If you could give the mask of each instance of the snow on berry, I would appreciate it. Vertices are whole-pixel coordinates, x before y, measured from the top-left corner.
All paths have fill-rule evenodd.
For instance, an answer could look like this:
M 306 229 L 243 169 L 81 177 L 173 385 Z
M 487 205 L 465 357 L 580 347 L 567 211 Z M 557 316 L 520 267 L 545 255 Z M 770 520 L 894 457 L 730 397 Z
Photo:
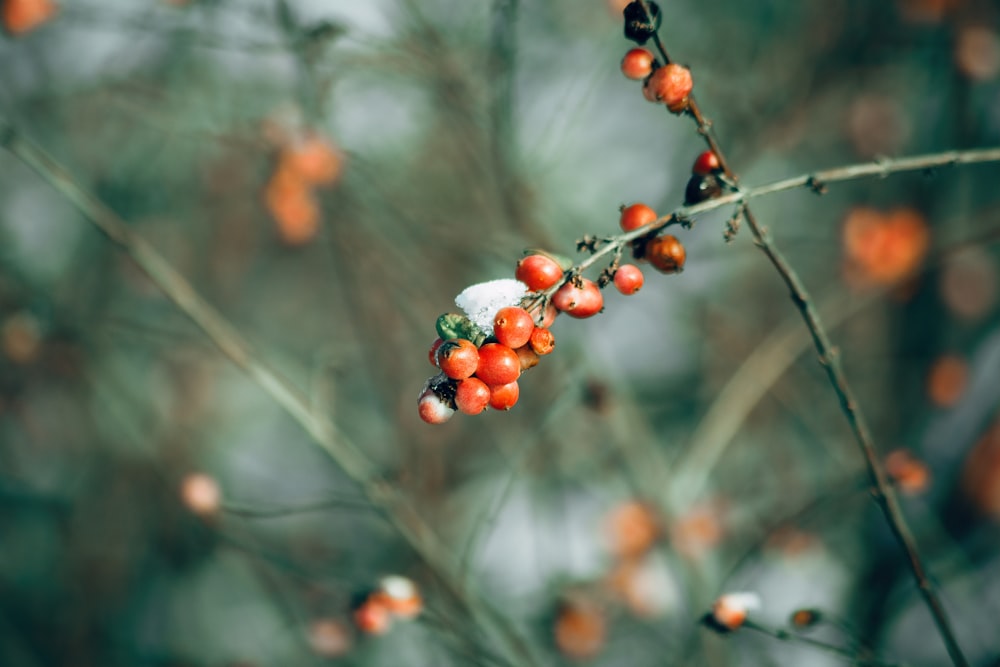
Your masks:
M 511 279 L 499 279 L 469 286 L 455 298 L 456 305 L 463 310 L 471 321 L 481 330 L 484 335 L 492 335 L 495 316 L 500 309 L 509 306 L 518 306 L 528 291 L 527 286 L 519 280 Z
M 721 595 L 714 603 L 711 614 L 712 621 L 721 629 L 725 631 L 733 631 L 740 627 L 746 620 L 750 612 L 760 609 L 762 605 L 760 596 L 753 592 L 734 592 Z

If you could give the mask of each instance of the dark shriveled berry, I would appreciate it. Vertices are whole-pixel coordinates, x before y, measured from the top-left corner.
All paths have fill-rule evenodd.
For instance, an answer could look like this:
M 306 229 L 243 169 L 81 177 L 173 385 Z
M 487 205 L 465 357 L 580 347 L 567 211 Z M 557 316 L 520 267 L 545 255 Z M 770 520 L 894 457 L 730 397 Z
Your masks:
M 659 28 L 662 22 L 662 15 L 659 7 L 656 2 L 648 1 L 649 15 L 645 10 L 642 3 L 637 0 L 627 5 L 623 11 L 624 19 L 624 37 L 640 45 L 644 45 L 648 40 Z
M 722 187 L 720 181 L 715 175 L 711 174 L 696 174 L 692 175 L 687 184 L 685 192 L 685 205 L 689 206 L 695 204 L 717 197 L 722 194 Z

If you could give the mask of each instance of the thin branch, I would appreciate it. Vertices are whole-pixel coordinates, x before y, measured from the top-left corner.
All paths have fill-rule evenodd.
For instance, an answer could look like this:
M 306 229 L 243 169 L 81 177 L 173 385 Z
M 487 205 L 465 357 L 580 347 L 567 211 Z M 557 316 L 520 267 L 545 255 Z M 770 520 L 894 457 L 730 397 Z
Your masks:
M 783 642 L 801 644 L 844 659 L 859 667 L 903 667 L 897 663 L 889 663 L 859 654 L 858 651 L 845 648 L 780 628 L 774 628 L 748 620 L 742 627 L 770 637 Z
M 224 513 L 249 519 L 262 519 L 277 518 L 329 509 L 370 510 L 376 509 L 370 502 L 363 498 L 354 498 L 345 496 L 285 505 L 262 505 L 226 502 L 222 505 L 221 509 Z
M 800 188 L 815 188 L 821 185 L 873 177 L 883 178 L 893 174 L 914 171 L 928 171 L 939 167 L 1000 162 L 1000 147 L 960 151 L 950 151 L 920 155 L 896 159 L 879 159 L 875 161 L 845 165 L 796 176 L 755 187 L 740 187 L 734 192 L 693 205 L 680 207 L 650 223 L 629 232 L 606 238 L 591 255 L 567 271 L 567 279 L 582 273 L 609 255 L 620 252 L 629 242 L 652 235 L 667 227 L 680 224 L 688 224 L 695 216 L 728 206 L 744 207 L 750 200 Z M 541 294 L 538 298 L 548 298 L 563 284 L 559 283 Z
M 872 494 L 883 513 L 901 547 L 905 550 L 915 580 L 955 667 L 968 667 L 968 662 L 959 645 L 949 617 L 934 586 L 928 576 L 913 535 L 901 510 L 896 496 L 876 453 L 870 430 L 841 365 L 839 353 L 832 343 L 804 284 L 753 214 L 748 205 L 744 205 L 743 215 L 751 229 L 754 241 L 769 259 L 785 283 L 810 332 L 821 362 L 865 460 L 873 487 Z M 705 118 L 692 94 L 687 111 L 694 119 L 708 146 L 715 154 L 725 175 L 738 188 L 738 178 L 729 165 L 711 130 L 711 125 Z M 666 63 L 670 60 L 658 33 L 654 32 L 655 42 Z M 888 167 L 883 163 L 876 163 L 881 169 L 868 173 L 888 174 Z M 651 23 L 652 19 L 646 0 L 639 0 Z M 854 171 L 843 171 L 843 180 L 854 177 Z M 816 188 L 817 180 L 810 177 L 806 182 Z M 949 154 L 948 159 L 953 161 L 956 154 Z
M 309 400 L 286 379 L 260 360 L 251 346 L 233 325 L 197 293 L 191 284 L 150 244 L 132 230 L 129 225 L 104 203 L 82 188 L 56 160 L 20 135 L 13 125 L 0 117 L 0 145 L 37 173 L 78 209 L 83 215 L 131 258 L 181 311 L 187 315 L 230 360 L 244 371 L 301 425 L 321 448 L 360 486 L 371 503 L 382 511 L 442 584 L 447 592 L 500 647 L 511 665 L 538 665 L 531 648 L 509 621 L 477 594 L 461 585 L 455 574 L 456 568 L 451 552 L 421 516 L 411 501 L 378 475 L 369 459 L 327 419 L 311 409 Z

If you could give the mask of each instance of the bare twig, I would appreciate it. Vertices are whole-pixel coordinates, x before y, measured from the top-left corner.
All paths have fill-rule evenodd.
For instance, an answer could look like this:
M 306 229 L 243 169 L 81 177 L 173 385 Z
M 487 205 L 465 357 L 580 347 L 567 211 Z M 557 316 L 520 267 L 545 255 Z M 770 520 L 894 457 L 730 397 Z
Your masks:
M 416 510 L 412 502 L 379 475 L 362 451 L 322 415 L 313 411 L 306 396 L 261 360 L 237 329 L 197 293 L 191 284 L 151 245 L 135 232 L 110 208 L 83 188 L 56 160 L 25 138 L 5 119 L 0 118 L 0 145 L 37 173 L 78 209 L 88 220 L 131 257 L 172 302 L 201 329 L 223 354 L 244 371 L 301 425 L 313 439 L 361 488 L 372 504 L 380 509 L 435 575 L 445 590 L 498 645 L 510 665 L 538 665 L 531 648 L 507 619 L 468 587 L 463 587 L 456 575 L 456 567 L 451 552 Z
M 911 171 L 924 171 L 945 166 L 1000 162 L 1000 147 L 917 155 L 898 159 L 881 159 L 876 161 L 846 165 L 796 176 L 755 187 L 741 187 L 734 192 L 693 205 L 680 207 L 650 223 L 626 233 L 602 239 L 603 243 L 588 257 L 566 272 L 571 275 L 579 275 L 609 255 L 619 252 L 630 242 L 653 234 L 672 225 L 685 224 L 698 215 L 731 205 L 742 208 L 752 199 L 806 187 L 813 188 L 816 183 L 827 184 L 873 177 L 883 178 L 893 174 Z M 561 283 L 542 293 L 542 297 L 549 297 L 560 287 Z
M 820 640 L 794 633 L 784 629 L 771 627 L 748 620 L 744 623 L 743 627 L 783 642 L 801 644 L 842 658 L 859 667 L 902 667 L 897 663 L 889 663 L 861 654 L 856 650 L 848 649 Z
M 877 456 L 870 430 L 841 365 L 839 353 L 832 343 L 807 290 L 798 275 L 769 237 L 767 231 L 758 221 L 748 206 L 744 206 L 743 212 L 755 242 L 768 258 L 785 283 L 810 332 L 821 363 L 836 394 L 844 414 L 864 457 L 873 486 L 872 495 L 882 511 L 894 535 L 905 552 L 915 580 L 955 667 L 967 667 L 968 663 L 958 643 L 949 617 L 932 582 L 929 578 L 917 545 L 886 474 Z M 737 188 L 739 183 L 700 108 L 692 94 L 690 98 L 688 112 L 694 119 L 709 148 L 716 154 L 723 172 Z M 672 62 L 657 32 L 653 34 L 655 43 L 666 63 Z M 814 187 L 824 180 L 813 174 L 802 184 Z M 878 162 L 879 170 L 872 172 L 881 175 L 889 173 L 885 162 Z M 652 19 L 646 0 L 639 0 L 651 22 Z M 842 173 L 844 180 L 853 177 L 854 171 L 846 168 Z M 943 165 L 954 161 L 955 155 L 951 154 Z

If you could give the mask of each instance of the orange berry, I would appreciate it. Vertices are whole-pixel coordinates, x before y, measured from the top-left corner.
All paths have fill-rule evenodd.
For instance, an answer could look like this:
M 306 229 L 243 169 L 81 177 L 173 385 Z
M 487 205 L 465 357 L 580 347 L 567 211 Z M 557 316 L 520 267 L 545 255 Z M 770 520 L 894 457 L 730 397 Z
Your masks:
M 0 21 L 5 29 L 10 35 L 17 36 L 25 34 L 39 27 L 53 18 L 58 12 L 58 5 L 51 0 L 4 0 L 0 10 Z
M 721 165 L 718 157 L 713 150 L 706 150 L 699 154 L 692 166 L 692 173 L 696 175 L 706 175 L 714 173 L 721 170 Z
M 376 597 L 372 596 L 360 604 L 353 612 L 353 621 L 360 631 L 366 634 L 377 635 L 385 634 L 391 628 L 392 618 L 390 612 L 386 605 Z
M 908 495 L 918 494 L 926 490 L 929 485 L 931 475 L 929 467 L 922 461 L 916 458 L 908 451 L 904 449 L 897 449 L 887 455 L 884 462 L 886 473 L 894 481 L 901 492 Z
M 640 203 L 636 203 L 621 209 L 620 224 L 622 230 L 628 232 L 651 223 L 655 221 L 658 217 L 655 211 L 647 205 Z
M 399 575 L 388 575 L 379 580 L 378 591 L 372 596 L 378 599 L 394 616 L 406 619 L 412 619 L 418 616 L 423 608 L 423 600 L 415 583 L 409 578 Z
M 799 609 L 794 611 L 790 617 L 789 621 L 792 626 L 803 629 L 812 627 L 820 623 L 822 619 L 822 615 L 820 611 L 813 609 Z
M 616 271 L 614 275 L 613 281 L 616 288 L 621 293 L 625 295 L 630 295 L 636 293 L 644 285 L 644 277 L 639 267 L 631 264 L 626 264 L 619 267 Z
M 319 134 L 311 133 L 302 139 L 285 147 L 279 159 L 282 166 L 291 170 L 307 183 L 313 185 L 331 185 L 337 181 L 342 171 L 342 157 L 329 141 Z
M 546 355 L 552 352 L 554 348 L 555 342 L 554 336 L 548 328 L 544 327 L 535 327 L 529 339 L 529 344 L 534 352 L 539 355 Z
M 605 520 L 605 529 L 612 550 L 621 558 L 634 558 L 648 551 L 660 536 L 661 532 L 660 522 L 650 507 L 644 503 L 637 501 L 628 501 L 614 508 Z
M 629 79 L 638 80 L 644 79 L 652 73 L 655 60 L 654 55 L 646 49 L 642 48 L 633 48 L 626 53 L 622 60 L 620 65 L 622 73 Z
M 910 209 L 898 209 L 885 214 L 871 208 L 859 207 L 851 211 L 844 223 L 843 236 L 845 255 L 853 276 L 863 283 L 876 284 L 892 284 L 908 276 L 918 268 L 929 248 L 930 234 L 925 220 L 917 211 Z
M 687 109 L 688 103 L 688 97 L 693 87 L 693 81 L 690 70 L 683 66 L 672 63 L 656 69 L 644 83 L 643 92 L 647 100 L 666 104 L 670 112 L 679 113 Z
M 532 346 L 526 344 L 514 350 L 518 357 L 519 358 L 522 371 L 532 368 L 538 364 L 540 359 L 538 354 L 530 347 Z
M 660 271 L 668 274 L 680 272 L 683 268 L 686 258 L 686 252 L 683 246 L 675 236 L 667 234 L 651 239 L 645 246 L 645 256 L 652 265 Z
M 507 384 L 516 381 L 521 372 L 521 362 L 516 352 L 508 346 L 498 343 L 486 343 L 480 347 L 478 365 L 474 372 L 477 377 L 491 387 Z
M 535 326 L 533 318 L 525 309 L 514 306 L 509 306 L 500 309 L 494 317 L 494 334 L 498 341 L 502 344 L 515 349 L 527 344 Z
M 745 623 L 750 611 L 760 608 L 760 598 L 754 593 L 731 593 L 720 596 L 713 605 L 711 618 L 721 630 L 732 631 L 737 629 Z
M 438 364 L 444 374 L 453 379 L 463 379 L 471 376 L 476 372 L 479 361 L 479 354 L 475 345 L 469 340 L 460 338 L 447 340 L 438 348 L 436 356 Z
M 515 405 L 519 397 L 519 386 L 517 380 L 506 384 L 491 387 L 490 407 L 499 410 L 508 410 Z
M 575 601 L 563 604 L 557 614 L 554 631 L 554 639 L 557 647 L 566 656 L 576 659 L 585 659 L 595 657 L 605 646 L 607 634 L 607 626 L 604 612 L 595 604 L 588 601 Z
M 219 485 L 215 478 L 203 473 L 192 473 L 183 478 L 180 491 L 182 502 L 193 513 L 202 516 L 211 516 L 217 513 L 221 505 L 222 493 Z
M 528 286 L 529 290 L 536 291 L 541 291 L 553 286 L 561 280 L 563 275 L 563 270 L 556 261 L 549 257 L 539 254 L 533 254 L 523 258 L 517 263 L 515 271 L 515 278 Z
M 265 204 L 277 224 L 280 238 L 289 245 L 300 245 L 310 242 L 316 235 L 319 228 L 320 213 L 319 206 L 310 187 L 293 172 L 288 169 L 279 168 L 272 176 L 265 188 Z
M 603 309 L 603 297 L 596 283 L 588 279 L 582 279 L 582 287 L 577 287 L 572 280 L 568 282 L 553 294 L 552 303 L 558 310 L 576 318 L 585 318 L 593 316 Z
M 490 388 L 481 380 L 475 377 L 469 377 L 459 381 L 456 386 L 455 401 L 458 410 L 466 414 L 474 415 L 483 412 L 489 403 L 491 394 Z
M 334 658 L 343 656 L 350 650 L 352 642 L 351 634 L 345 624 L 338 620 L 322 618 L 314 621 L 310 624 L 308 632 L 308 641 L 313 651 L 318 655 L 328 658 Z
M 940 407 L 950 407 L 956 404 L 962 396 L 968 382 L 969 370 L 968 365 L 962 358 L 952 355 L 943 355 L 934 362 L 927 379 L 927 391 L 931 402 Z

